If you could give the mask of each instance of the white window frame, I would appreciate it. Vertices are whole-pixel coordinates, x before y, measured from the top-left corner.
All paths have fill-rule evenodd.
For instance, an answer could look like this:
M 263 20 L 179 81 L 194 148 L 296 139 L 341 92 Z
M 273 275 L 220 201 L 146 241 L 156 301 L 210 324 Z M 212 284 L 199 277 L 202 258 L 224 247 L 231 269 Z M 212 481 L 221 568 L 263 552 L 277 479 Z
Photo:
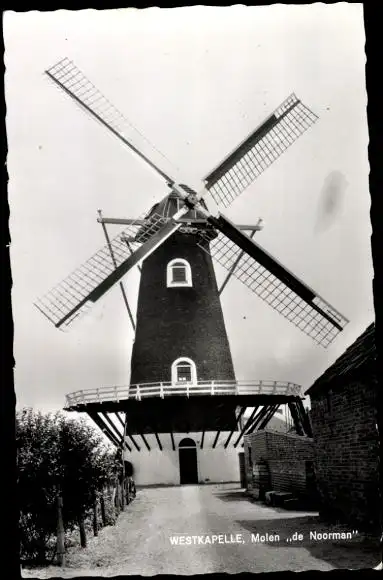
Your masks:
M 170 261 L 167 265 L 167 287 L 192 287 L 192 276 L 190 264 L 185 259 L 177 258 Z M 175 263 L 181 263 L 185 268 L 186 281 L 182 282 L 173 282 L 172 269 Z
M 177 359 L 172 363 L 171 372 L 171 381 L 173 385 L 196 384 L 197 382 L 197 375 L 196 366 L 193 360 L 187 357 L 181 357 Z M 180 363 L 188 363 L 191 368 L 191 381 L 177 381 L 177 368 Z

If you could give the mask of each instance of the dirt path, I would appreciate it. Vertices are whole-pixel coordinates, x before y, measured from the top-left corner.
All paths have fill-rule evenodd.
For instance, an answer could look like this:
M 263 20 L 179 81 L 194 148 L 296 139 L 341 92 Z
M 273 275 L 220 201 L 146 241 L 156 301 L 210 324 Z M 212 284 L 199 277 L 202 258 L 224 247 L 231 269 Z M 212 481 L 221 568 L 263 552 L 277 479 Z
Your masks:
M 108 576 L 141 574 L 147 576 L 166 573 L 184 575 L 219 572 L 236 573 L 247 572 L 320 570 L 324 571 L 339 568 L 370 568 L 378 564 L 380 557 L 377 550 L 373 550 L 361 541 L 360 534 L 354 534 L 352 539 L 323 540 L 319 535 L 334 530 L 319 522 L 316 514 L 285 511 L 249 501 L 238 487 L 227 485 L 214 486 L 187 486 L 139 490 L 135 501 L 120 516 L 115 526 L 104 528 L 96 538 L 90 538 L 87 549 L 70 549 L 67 558 L 67 567 L 62 569 L 52 566 L 43 570 L 23 570 L 23 576 L 39 578 L 99 575 Z M 294 533 L 302 535 L 302 539 L 293 541 Z M 317 540 L 310 538 L 310 532 L 316 532 Z

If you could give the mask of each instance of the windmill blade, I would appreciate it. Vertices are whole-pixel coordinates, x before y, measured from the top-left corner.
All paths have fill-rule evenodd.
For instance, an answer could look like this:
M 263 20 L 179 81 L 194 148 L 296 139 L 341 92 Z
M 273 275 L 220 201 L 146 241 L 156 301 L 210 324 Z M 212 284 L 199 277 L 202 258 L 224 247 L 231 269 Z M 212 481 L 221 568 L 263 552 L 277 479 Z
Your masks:
M 161 169 L 158 165 L 154 163 L 145 155 L 126 137 L 126 133 L 133 130 L 143 139 L 148 143 L 152 151 L 162 156 L 163 160 L 170 161 L 125 118 L 123 114 L 119 111 L 81 71 L 74 63 L 67 58 L 64 58 L 53 66 L 46 70 L 45 72 L 52 81 L 74 100 L 77 104 L 117 137 L 121 141 L 127 146 L 157 173 L 168 184 L 172 184 L 175 180 Z
M 204 178 L 205 186 L 216 203 L 227 207 L 266 169 L 273 163 L 311 126 L 315 123 L 318 117 L 293 94 L 292 94 L 253 132 L 211 172 Z
M 135 242 L 127 244 L 124 238 L 134 239 L 138 231 L 137 224 L 132 224 L 102 248 L 43 297 L 35 301 L 35 306 L 57 327 L 67 327 L 76 319 L 83 314 L 134 266 L 149 255 L 166 239 L 182 225 L 157 214 L 151 214 L 145 225 L 146 236 L 144 243 Z M 189 210 L 186 206 L 175 215 L 175 219 Z M 136 222 L 141 223 L 144 216 L 140 216 Z M 112 247 L 113 259 L 110 251 Z
M 258 296 L 321 346 L 327 347 L 343 329 L 348 322 L 346 318 L 288 270 L 258 244 L 243 233 L 225 217 L 221 215 L 217 218 L 209 217 L 209 222 L 220 230 L 219 236 L 212 240 L 201 231 L 200 235 L 199 246 L 211 254 L 214 259 L 247 286 Z M 241 252 L 245 255 L 236 263 Z M 235 263 L 237 268 L 232 268 Z

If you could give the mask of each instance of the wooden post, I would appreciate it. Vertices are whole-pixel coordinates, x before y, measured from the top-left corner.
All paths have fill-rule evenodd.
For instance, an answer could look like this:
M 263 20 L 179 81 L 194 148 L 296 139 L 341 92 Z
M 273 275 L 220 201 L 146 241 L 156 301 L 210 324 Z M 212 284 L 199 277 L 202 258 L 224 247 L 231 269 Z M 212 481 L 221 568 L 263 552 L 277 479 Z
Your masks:
M 85 526 L 84 521 L 83 514 L 78 515 L 78 522 L 80 534 L 80 543 L 82 548 L 86 548 L 87 544 L 87 540 Z
M 127 414 L 125 412 L 124 428 L 123 432 L 122 451 L 122 475 L 121 498 L 122 500 L 121 505 L 122 511 L 124 511 L 126 503 L 126 498 L 125 496 L 126 492 L 125 469 L 125 460 L 126 438 L 127 418 Z
M 57 558 L 59 566 L 65 566 L 65 532 L 62 513 L 63 502 L 62 498 L 59 493 L 57 496 Z
M 118 477 L 117 476 L 116 490 L 115 503 L 116 507 L 116 511 L 117 515 L 119 514 L 120 510 L 120 486 Z
M 105 505 L 104 496 L 104 492 L 102 492 L 102 494 L 100 498 L 101 516 L 102 520 L 102 524 L 105 528 L 106 524 L 106 518 Z
M 126 502 L 125 501 L 125 482 L 124 469 L 123 472 L 121 486 L 121 511 L 124 511 Z
M 93 530 L 94 536 L 98 536 L 98 526 L 97 507 L 97 498 L 95 494 L 93 504 Z

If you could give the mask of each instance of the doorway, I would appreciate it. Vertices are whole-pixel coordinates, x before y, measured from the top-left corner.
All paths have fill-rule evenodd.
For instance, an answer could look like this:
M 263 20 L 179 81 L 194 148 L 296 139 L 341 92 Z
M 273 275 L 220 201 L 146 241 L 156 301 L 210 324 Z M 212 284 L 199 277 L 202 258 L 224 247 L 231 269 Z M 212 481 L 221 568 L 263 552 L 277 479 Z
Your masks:
M 246 477 L 245 460 L 245 456 L 244 452 L 240 452 L 238 456 L 239 458 L 239 466 L 240 480 L 240 484 L 241 488 L 247 488 Z
M 197 455 L 197 451 L 196 444 L 193 439 L 189 438 L 185 438 L 181 440 L 179 447 L 179 456 L 180 478 L 180 484 L 193 484 L 198 483 L 198 474 Z

